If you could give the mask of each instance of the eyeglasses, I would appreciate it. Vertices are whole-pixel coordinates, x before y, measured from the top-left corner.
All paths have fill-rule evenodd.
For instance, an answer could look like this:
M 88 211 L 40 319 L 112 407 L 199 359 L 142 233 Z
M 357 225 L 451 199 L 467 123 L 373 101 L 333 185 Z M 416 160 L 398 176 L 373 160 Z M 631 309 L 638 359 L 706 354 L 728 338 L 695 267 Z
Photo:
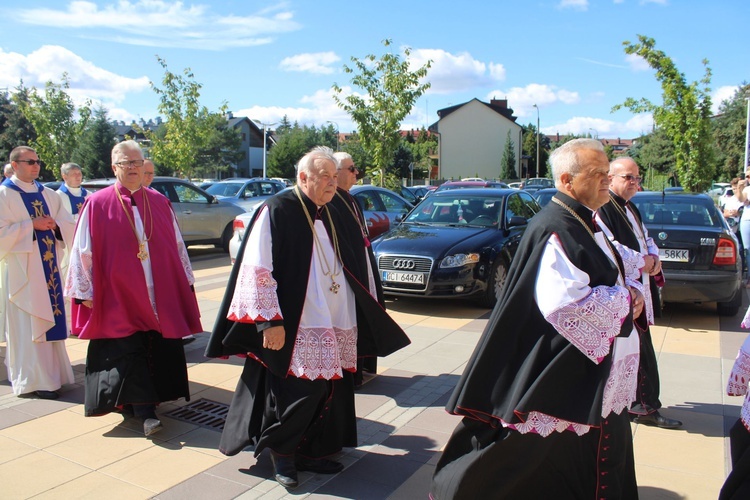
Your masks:
M 32 166 L 37 164 L 41 166 L 41 160 L 37 159 L 31 159 L 27 160 L 16 160 L 16 162 L 21 163 L 21 162 L 26 163 L 31 166 Z
M 617 176 L 621 177 L 627 181 L 628 182 L 635 182 L 639 184 L 640 184 L 643 179 L 641 176 L 636 176 L 629 174 L 614 174 Z
M 123 169 L 129 168 L 130 169 L 143 167 L 144 163 L 144 160 L 133 160 L 127 161 L 123 161 L 115 163 L 116 166 Z
M 351 166 L 347 168 L 351 173 L 358 172 L 359 172 L 359 169 L 355 166 Z

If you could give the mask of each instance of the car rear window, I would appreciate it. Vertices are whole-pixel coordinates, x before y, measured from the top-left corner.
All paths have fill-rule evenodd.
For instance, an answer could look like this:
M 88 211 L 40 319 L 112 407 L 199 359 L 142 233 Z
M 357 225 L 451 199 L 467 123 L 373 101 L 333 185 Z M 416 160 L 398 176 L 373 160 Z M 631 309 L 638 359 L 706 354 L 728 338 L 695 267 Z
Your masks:
M 696 199 L 695 201 L 685 200 L 674 201 L 668 198 L 664 200 L 640 200 L 634 199 L 643 219 L 646 224 L 677 225 L 711 227 L 721 227 L 721 215 L 712 204 L 704 203 L 704 200 Z

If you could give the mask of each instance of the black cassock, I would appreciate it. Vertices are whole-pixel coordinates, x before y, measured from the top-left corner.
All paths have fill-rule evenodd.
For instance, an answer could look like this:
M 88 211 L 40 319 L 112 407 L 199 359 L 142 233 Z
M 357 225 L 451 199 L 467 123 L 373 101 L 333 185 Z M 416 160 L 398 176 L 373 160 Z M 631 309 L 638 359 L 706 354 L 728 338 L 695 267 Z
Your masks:
M 583 220 L 593 232 L 592 211 L 560 192 L 555 196 L 581 216 L 581 222 L 553 201 L 531 220 L 512 263 L 501 297 L 458 384 L 446 406 L 447 412 L 465 416 L 451 437 L 436 468 L 431 491 L 434 499 L 465 498 L 637 498 L 630 426 L 626 412 L 601 417 L 604 390 L 612 364 L 611 350 L 597 365 L 566 339 L 545 319 L 535 301 L 534 294 L 539 265 L 548 240 L 553 233 L 559 238 L 570 262 L 590 275 L 590 287 L 616 285 L 619 271 L 583 225 Z M 592 426 L 582 437 L 571 431 L 553 432 L 546 437 L 530 432 L 524 435 L 501 424 L 521 425 L 530 412 L 538 412 L 567 421 Z M 624 320 L 618 336 L 628 336 L 632 330 L 632 311 Z
M 353 374 L 344 370 L 342 379 L 312 381 L 287 375 L 304 303 L 311 265 L 313 241 L 310 225 L 293 189 L 270 198 L 258 208 L 247 235 L 261 210 L 268 210 L 271 221 L 273 276 L 277 283 L 277 294 L 283 320 L 260 325 L 229 321 L 227 316 L 234 292 L 246 245 L 250 237 L 246 236 L 238 253 L 216 321 L 206 349 L 206 356 L 214 358 L 251 353 L 256 359 L 248 358 L 237 386 L 221 438 L 220 451 L 232 456 L 253 444 L 256 456 L 267 447 L 283 455 L 297 454 L 317 459 L 338 452 L 344 446 L 356 446 L 356 417 L 354 407 Z M 367 256 L 362 245 L 357 247 L 349 244 L 353 229 L 336 209 L 328 204 L 339 237 L 341 257 L 347 282 L 355 294 L 358 334 L 357 356 L 385 356 L 409 344 L 409 338 L 369 292 L 367 285 Z M 257 328 L 284 323 L 285 345 L 280 351 L 262 348 L 262 334 Z M 315 214 L 317 209 L 314 203 L 300 192 L 310 214 Z M 321 219 L 330 235 L 329 218 L 324 215 Z

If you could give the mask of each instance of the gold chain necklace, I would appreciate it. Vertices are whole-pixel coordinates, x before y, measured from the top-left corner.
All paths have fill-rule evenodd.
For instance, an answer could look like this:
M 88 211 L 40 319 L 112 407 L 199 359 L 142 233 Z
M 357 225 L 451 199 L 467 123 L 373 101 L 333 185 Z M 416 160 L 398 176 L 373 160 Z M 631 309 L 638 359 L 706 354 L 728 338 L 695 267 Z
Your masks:
M 563 208 L 576 218 L 587 231 L 598 247 L 598 241 L 589 227 L 581 217 L 571 208 L 560 200 L 554 197 L 550 200 Z M 618 269 L 618 278 L 622 280 L 622 283 L 625 283 L 623 270 L 620 268 L 620 264 L 617 260 L 614 247 L 610 243 L 609 239 L 605 236 L 603 239 L 611 252 Z
M 611 202 L 615 207 L 619 215 L 632 227 L 631 223 L 624 208 L 613 198 L 610 193 L 610 198 Z M 635 226 L 637 226 L 638 230 L 644 242 L 646 241 L 646 237 L 640 224 L 641 223 L 636 223 Z M 638 222 L 638 218 L 634 216 L 634 219 Z
M 150 228 L 149 235 L 146 237 L 145 223 L 145 219 L 144 217 L 143 239 L 138 234 L 134 220 L 131 216 L 127 208 L 117 185 L 114 186 L 117 197 L 125 213 L 138 243 L 139 250 L 137 256 L 141 261 L 145 261 L 149 255 L 145 248 L 146 244 L 150 239 L 153 234 L 153 219 L 149 200 L 147 195 L 143 192 L 144 203 L 146 210 L 148 214 L 150 222 Z
M 342 200 L 349 211 L 358 224 L 361 230 L 364 238 L 368 236 L 368 232 L 366 227 L 363 223 L 359 216 L 355 212 L 355 211 L 350 204 L 350 202 L 340 194 L 337 189 L 336 195 Z
M 324 276 L 330 276 L 332 283 L 328 290 L 337 295 L 341 285 L 335 282 L 335 277 L 341 273 L 337 269 L 339 262 L 339 246 L 336 232 L 328 207 L 324 206 L 329 222 L 331 230 L 331 236 L 334 253 L 334 258 L 333 267 L 329 264 L 324 252 L 320 241 L 316 232 L 313 220 L 301 196 L 299 186 L 295 186 L 295 192 L 301 204 L 311 229 L 317 254 L 318 254 L 321 264 L 321 266 Z

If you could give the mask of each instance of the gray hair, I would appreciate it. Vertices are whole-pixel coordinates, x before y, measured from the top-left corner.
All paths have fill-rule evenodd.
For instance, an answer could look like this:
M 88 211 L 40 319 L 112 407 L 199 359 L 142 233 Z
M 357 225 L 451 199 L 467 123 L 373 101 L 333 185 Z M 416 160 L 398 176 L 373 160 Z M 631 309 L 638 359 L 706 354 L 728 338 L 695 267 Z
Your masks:
M 353 160 L 352 156 L 348 153 L 346 152 L 337 152 L 332 155 L 336 158 L 337 162 L 337 170 L 340 170 L 342 167 L 342 162 L 345 160 Z
M 63 163 L 61 166 L 61 173 L 62 175 L 66 175 L 72 170 L 77 170 L 82 171 L 82 169 L 78 164 L 71 162 L 66 162 L 68 163 Z
M 300 173 L 304 172 L 308 174 L 313 166 L 315 161 L 319 159 L 331 161 L 335 166 L 338 169 L 339 162 L 331 148 L 326 146 L 317 146 L 313 148 L 300 159 L 297 165 L 297 174 L 298 182 Z
M 11 164 L 9 163 L 8 163 L 4 165 L 4 175 L 7 176 L 9 175 L 7 174 L 13 175 L 14 172 Z
M 601 142 L 597 139 L 585 138 L 578 139 L 574 139 L 562 145 L 553 151 L 549 157 L 549 161 L 552 167 L 553 178 L 556 184 L 560 181 L 560 178 L 563 173 L 568 173 L 575 176 L 582 169 L 578 159 L 578 151 L 586 149 L 590 149 L 604 152 L 604 148 Z
M 118 143 L 113 147 L 111 155 L 111 160 L 113 164 L 117 158 L 118 154 L 124 151 L 137 151 L 141 153 L 141 157 L 143 155 L 142 150 L 140 146 L 136 141 L 132 140 L 127 140 Z

